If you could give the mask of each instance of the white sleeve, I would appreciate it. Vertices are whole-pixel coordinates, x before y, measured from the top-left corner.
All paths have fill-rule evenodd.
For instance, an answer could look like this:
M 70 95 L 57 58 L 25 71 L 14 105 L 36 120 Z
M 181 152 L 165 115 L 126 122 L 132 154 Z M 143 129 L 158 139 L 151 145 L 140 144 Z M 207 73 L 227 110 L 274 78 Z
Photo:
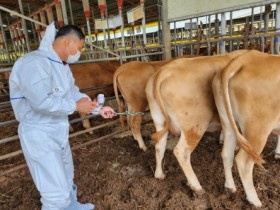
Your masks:
M 88 100 L 91 100 L 89 96 L 85 94 L 80 92 L 78 87 L 76 85 L 73 85 L 72 89 L 71 87 L 71 95 L 74 101 L 76 102 L 80 100 L 80 99 L 86 97 L 90 99 Z
M 50 75 L 42 69 L 43 67 L 39 64 L 35 64 L 32 68 L 32 70 L 22 71 L 20 84 L 22 92 L 23 97 L 29 102 L 33 109 L 39 112 L 54 115 L 67 115 L 71 114 L 75 111 L 76 107 L 76 102 L 68 98 L 66 100 L 61 96 L 55 94 L 52 90 L 52 80 Z M 31 74 L 33 76 L 27 76 Z

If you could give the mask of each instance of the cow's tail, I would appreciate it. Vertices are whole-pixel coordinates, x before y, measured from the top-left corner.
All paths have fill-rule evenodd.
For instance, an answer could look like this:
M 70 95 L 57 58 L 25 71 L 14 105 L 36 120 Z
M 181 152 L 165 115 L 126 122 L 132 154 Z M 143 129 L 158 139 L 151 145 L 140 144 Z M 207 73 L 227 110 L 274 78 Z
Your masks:
M 114 73 L 113 80 L 113 84 L 114 92 L 117 104 L 118 104 L 118 112 L 122 113 L 123 112 L 124 112 L 123 104 L 120 100 L 118 91 L 118 76 L 121 71 L 121 68 L 118 68 L 116 72 Z M 124 131 L 125 128 L 125 124 L 124 122 L 125 120 L 123 115 L 119 115 L 120 119 L 121 126 Z
M 233 115 L 232 107 L 230 102 L 229 91 L 229 82 L 232 77 L 240 71 L 242 70 L 243 62 L 241 59 L 235 58 L 230 63 L 224 70 L 222 74 L 221 83 L 222 95 L 224 102 L 228 118 L 233 129 L 238 143 L 241 148 L 250 155 L 254 162 L 259 165 L 261 166 L 264 162 L 264 161 L 254 150 L 248 141 L 240 132 L 237 126 L 234 118 Z
M 162 82 L 170 75 L 164 70 L 159 70 L 156 74 L 155 76 L 154 83 L 153 93 L 163 115 L 165 120 L 165 122 L 164 126 L 162 130 L 155 132 L 157 133 L 152 134 L 152 138 L 154 142 L 157 142 L 168 130 L 170 126 L 171 122 L 165 106 L 161 95 L 161 88 Z

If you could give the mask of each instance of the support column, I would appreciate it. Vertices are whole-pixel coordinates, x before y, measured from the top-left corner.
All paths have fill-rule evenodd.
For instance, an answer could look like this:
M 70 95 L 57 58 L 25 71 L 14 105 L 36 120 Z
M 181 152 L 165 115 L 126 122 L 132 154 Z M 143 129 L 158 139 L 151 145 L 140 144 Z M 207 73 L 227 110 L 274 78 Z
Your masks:
M 158 40 L 158 44 L 162 43 L 161 34 L 161 9 L 160 0 L 158 0 L 158 6 L 157 4 L 158 10 L 158 29 L 157 34 Z
M 61 28 L 64 24 L 61 8 L 61 5 L 59 0 L 54 0 L 55 5 L 56 9 L 57 19 L 60 26 Z
M 123 16 L 122 12 L 123 0 L 117 0 L 118 8 L 119 12 L 119 16 L 120 15 L 122 20 L 121 31 L 122 46 L 122 48 L 125 48 L 124 32 L 124 27 Z
M 16 58 L 18 58 L 18 53 L 16 45 L 16 41 L 13 28 L 11 26 L 9 29 L 11 38 L 13 45 L 15 53 Z
M 224 37 L 226 34 L 226 22 L 225 13 L 221 13 L 221 29 L 222 41 L 220 41 L 219 46 L 219 50 L 220 54 L 225 54 L 225 41 L 223 41 Z
M 42 21 L 39 21 L 47 25 L 45 14 L 44 10 L 40 9 L 39 12 L 40 20 Z M 42 26 L 43 30 L 46 30 L 46 26 Z
M 101 14 L 102 24 L 103 26 L 103 22 L 105 17 L 104 14 L 105 16 L 106 1 L 107 0 L 98 0 L 98 6 Z M 106 30 L 107 29 L 103 28 L 104 44 L 104 48 L 106 49 L 108 48 L 106 36 Z
M 145 47 L 147 43 L 146 32 L 146 26 L 145 13 L 144 0 L 140 0 L 141 5 L 143 10 L 142 27 L 143 35 L 143 43 Z
M 52 6 L 50 5 L 46 5 L 47 9 L 47 13 L 48 23 L 51 24 L 54 20 Z
M 279 34 L 280 30 L 280 3 L 277 3 L 276 8 L 276 32 L 278 32 Z M 280 36 L 276 36 L 274 40 L 275 44 L 275 53 L 278 54 L 279 54 L 279 40 Z
M 3 35 L 4 46 L 5 46 L 6 51 L 9 63 L 11 63 L 10 56 L 7 44 L 7 39 L 6 34 L 4 30 L 2 17 L 1 10 L 0 12 L 0 23 L 1 31 Z
M 68 25 L 68 20 L 67 11 L 66 7 L 65 0 L 60 0 L 61 2 L 62 13 L 63 15 L 64 24 Z
M 32 32 L 35 42 L 36 43 L 37 43 L 37 39 L 36 32 L 34 26 L 35 24 L 33 22 L 29 22 L 31 23 L 31 28 Z M 30 5 L 28 4 L 29 17 L 30 15 L 31 17 L 31 14 Z
M 23 32 L 25 37 L 27 49 L 28 52 L 32 51 L 31 50 L 29 39 L 28 33 L 26 27 L 26 23 L 24 19 L 22 17 L 22 24 Z M 21 14 L 24 15 L 23 7 L 22 4 L 22 0 L 18 0 Z
M 40 42 L 41 38 L 41 34 L 40 33 L 41 29 L 39 24 L 37 23 L 35 23 L 35 29 L 37 33 L 38 37 L 38 41 Z M 39 21 L 38 16 L 36 13 L 34 15 L 33 13 L 33 18 L 35 21 Z
M 190 34 L 189 38 L 192 43 L 193 36 L 193 32 L 192 28 L 193 24 L 192 21 L 192 17 L 190 20 Z M 190 47 L 190 52 L 192 56 L 193 54 L 193 44 L 191 44 Z
M 233 49 L 233 43 L 232 39 L 233 29 L 233 25 L 232 14 L 232 10 L 230 13 L 230 37 L 231 39 L 229 43 L 229 51 L 231 52 Z
M 87 0 L 82 0 L 84 12 L 87 24 L 88 37 L 89 43 L 92 44 L 92 38 L 90 24 L 89 20 L 90 18 L 90 12 L 89 1 Z M 93 46 L 91 45 L 90 44 L 90 49 L 91 51 L 93 50 Z
M 164 55 L 165 59 L 170 59 L 171 57 L 171 40 L 170 25 L 167 21 L 167 0 L 162 0 L 162 18 L 163 36 L 163 41 L 164 49 L 163 47 Z
M 211 15 L 209 15 L 208 18 L 208 25 L 209 23 L 208 28 L 208 32 L 207 41 L 208 39 L 207 44 L 208 56 L 212 55 L 211 54 L 211 44 L 209 40 L 211 36 Z
M 68 0 L 68 1 L 70 12 L 71 24 L 74 25 L 73 13 L 72 9 L 72 5 L 71 0 Z

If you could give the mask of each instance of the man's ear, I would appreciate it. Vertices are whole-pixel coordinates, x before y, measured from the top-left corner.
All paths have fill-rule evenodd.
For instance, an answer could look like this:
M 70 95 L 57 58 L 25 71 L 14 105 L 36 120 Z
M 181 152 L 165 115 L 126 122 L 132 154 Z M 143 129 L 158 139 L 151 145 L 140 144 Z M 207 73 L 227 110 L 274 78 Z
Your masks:
M 71 39 L 67 37 L 65 37 L 64 40 L 64 44 L 65 46 L 69 46 L 70 45 L 70 41 Z

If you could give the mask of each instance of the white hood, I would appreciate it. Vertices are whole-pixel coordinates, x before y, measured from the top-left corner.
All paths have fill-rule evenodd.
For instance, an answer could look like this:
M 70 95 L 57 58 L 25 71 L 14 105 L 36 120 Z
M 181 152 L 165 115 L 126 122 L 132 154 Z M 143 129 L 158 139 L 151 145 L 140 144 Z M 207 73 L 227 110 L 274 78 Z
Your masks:
M 55 38 L 56 33 L 56 29 L 53 21 L 51 24 L 47 26 L 45 33 L 42 40 L 41 41 L 39 48 L 39 50 L 49 51 L 48 50 L 49 48 L 52 44 Z

